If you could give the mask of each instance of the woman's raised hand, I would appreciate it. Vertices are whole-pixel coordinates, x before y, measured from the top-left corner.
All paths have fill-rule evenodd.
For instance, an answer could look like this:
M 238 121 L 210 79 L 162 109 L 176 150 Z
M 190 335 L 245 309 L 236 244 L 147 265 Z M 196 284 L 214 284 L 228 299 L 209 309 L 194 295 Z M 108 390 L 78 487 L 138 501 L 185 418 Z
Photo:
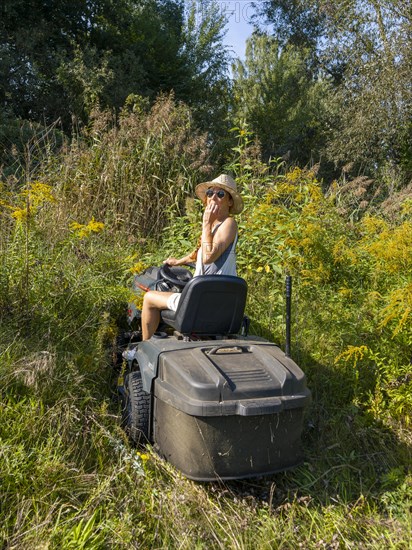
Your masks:
M 211 203 L 207 205 L 206 205 L 203 216 L 203 224 L 207 224 L 211 225 L 217 218 L 219 210 L 219 206 L 215 203 Z

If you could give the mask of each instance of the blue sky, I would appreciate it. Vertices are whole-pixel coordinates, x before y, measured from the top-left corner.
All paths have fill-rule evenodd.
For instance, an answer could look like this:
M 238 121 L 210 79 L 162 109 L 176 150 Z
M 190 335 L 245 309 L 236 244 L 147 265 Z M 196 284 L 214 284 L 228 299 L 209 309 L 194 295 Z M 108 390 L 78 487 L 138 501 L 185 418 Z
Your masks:
M 249 0 L 239 0 L 225 1 L 215 0 L 219 7 L 226 15 L 228 19 L 227 33 L 225 39 L 225 43 L 233 49 L 236 57 L 244 58 L 246 39 L 251 35 L 253 28 L 249 21 L 254 12 L 252 4 Z

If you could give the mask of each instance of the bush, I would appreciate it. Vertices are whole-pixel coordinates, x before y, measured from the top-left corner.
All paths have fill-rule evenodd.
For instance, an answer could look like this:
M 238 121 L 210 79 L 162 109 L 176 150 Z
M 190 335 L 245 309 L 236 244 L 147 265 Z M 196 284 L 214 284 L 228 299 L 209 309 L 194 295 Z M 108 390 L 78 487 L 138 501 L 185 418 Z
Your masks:
M 143 171 L 144 159 L 137 155 L 126 167 L 146 175 L 147 201 L 157 192 L 149 183 L 158 179 L 169 194 L 152 229 L 157 239 L 140 238 L 148 232 L 116 198 L 113 181 L 121 181 L 130 192 L 132 179 L 116 179 L 120 172 L 111 165 L 107 148 L 91 140 L 89 150 L 84 143 L 74 144 L 61 158 L 52 157 L 19 190 L 5 182 L 1 189 L 0 336 L 0 438 L 1 442 L 0 541 L 5 548 L 128 548 L 133 545 L 179 548 L 320 547 L 410 547 L 411 486 L 410 465 L 411 369 L 411 207 L 405 202 L 402 215 L 390 221 L 378 213 L 353 221 L 344 214 L 332 193 L 326 198 L 314 171 L 260 163 L 256 148 L 237 147 L 232 168 L 244 197 L 245 209 L 238 218 L 240 235 L 238 251 L 239 272 L 249 283 L 248 313 L 252 318 L 252 330 L 282 344 L 284 327 L 284 275 L 293 275 L 293 357 L 307 375 L 314 402 L 307 412 L 304 431 L 305 463 L 298 469 L 259 480 L 200 485 L 184 479 L 148 447 L 143 454 L 130 447 L 120 427 L 119 405 L 112 400 L 111 348 L 116 336 L 115 320 L 122 315 L 132 271 L 194 247 L 200 231 L 200 204 L 191 200 L 183 204 L 184 186 L 201 176 L 195 168 L 189 169 L 185 155 L 179 169 L 176 156 L 166 172 L 147 151 L 151 173 Z M 179 205 L 167 173 L 184 174 Z M 163 110 L 157 110 L 159 125 L 175 108 Z M 130 115 L 131 125 L 156 113 Z M 126 141 L 124 154 L 133 155 L 132 140 Z M 105 140 L 108 134 L 106 125 L 101 133 L 90 133 Z M 114 177 L 103 185 L 105 170 Z M 128 219 L 137 235 L 128 235 Z M 162 224 L 166 224 L 162 240 L 157 233 Z M 116 139 L 115 155 L 122 149 Z M 184 207 L 184 215 L 175 216 Z
M 174 213 L 183 213 L 184 201 L 187 194 L 191 193 L 199 175 L 209 173 L 207 137 L 198 133 L 194 126 L 189 109 L 183 104 L 175 103 L 172 96 L 160 96 L 150 110 L 140 97 L 130 98 L 117 122 L 108 112 L 95 111 L 90 127 L 80 141 L 74 142 L 60 159 L 58 165 L 50 167 L 47 177 L 51 184 L 59 189 L 71 217 L 75 220 L 84 223 L 92 218 L 102 221 L 113 230 L 120 230 L 136 237 L 157 237 L 168 221 L 167 212 L 172 208 Z

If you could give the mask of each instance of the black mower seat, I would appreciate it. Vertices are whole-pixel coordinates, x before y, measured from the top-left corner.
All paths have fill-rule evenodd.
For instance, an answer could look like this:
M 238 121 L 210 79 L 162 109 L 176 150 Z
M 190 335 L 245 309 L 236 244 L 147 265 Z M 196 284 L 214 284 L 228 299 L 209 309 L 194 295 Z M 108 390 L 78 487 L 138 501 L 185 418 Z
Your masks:
M 247 294 L 247 284 L 245 280 L 239 277 L 220 275 L 205 275 L 195 277 L 188 282 L 183 290 L 176 312 L 164 309 L 161 313 L 162 321 L 171 326 L 177 331 L 184 335 L 197 334 L 222 335 L 237 334 L 240 330 L 242 324 Z

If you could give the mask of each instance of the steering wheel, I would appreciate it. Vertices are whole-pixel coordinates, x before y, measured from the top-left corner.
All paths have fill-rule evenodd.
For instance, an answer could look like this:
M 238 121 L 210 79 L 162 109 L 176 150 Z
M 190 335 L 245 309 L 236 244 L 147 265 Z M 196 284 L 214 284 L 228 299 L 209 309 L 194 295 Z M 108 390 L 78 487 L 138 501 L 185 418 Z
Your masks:
M 159 273 L 162 278 L 172 284 L 182 289 L 192 277 L 192 273 L 188 269 L 176 266 L 170 266 L 167 264 L 163 264 L 160 268 Z

